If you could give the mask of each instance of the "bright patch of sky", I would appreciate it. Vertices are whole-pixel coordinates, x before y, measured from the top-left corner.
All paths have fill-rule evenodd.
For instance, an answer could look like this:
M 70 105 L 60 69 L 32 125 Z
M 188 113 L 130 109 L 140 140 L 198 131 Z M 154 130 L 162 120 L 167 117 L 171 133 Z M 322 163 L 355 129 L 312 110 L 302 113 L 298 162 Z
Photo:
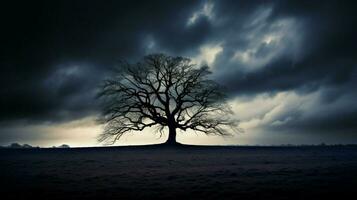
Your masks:
M 192 61 L 195 63 L 199 65 L 204 65 L 206 64 L 211 67 L 213 64 L 215 60 L 217 55 L 223 51 L 223 46 L 222 48 L 221 44 L 209 44 L 201 47 L 200 47 L 198 55 L 192 58 Z
M 213 8 L 214 10 L 214 4 L 210 1 L 206 1 L 203 5 L 203 7 L 199 9 L 200 10 L 194 12 L 190 18 L 188 19 L 187 24 L 189 26 L 195 24 L 198 19 L 198 18 L 202 17 L 206 17 L 210 20 L 212 20 L 214 17 Z

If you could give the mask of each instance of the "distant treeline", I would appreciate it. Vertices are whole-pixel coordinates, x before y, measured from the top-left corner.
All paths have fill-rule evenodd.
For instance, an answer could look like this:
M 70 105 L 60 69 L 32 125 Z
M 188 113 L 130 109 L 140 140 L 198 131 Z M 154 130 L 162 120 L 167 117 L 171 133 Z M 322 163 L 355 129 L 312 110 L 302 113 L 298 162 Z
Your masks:
M 21 149 L 27 149 L 40 148 L 42 147 L 37 146 L 33 146 L 28 144 L 24 144 L 22 145 L 18 143 L 13 143 L 7 146 L 0 146 L 0 148 L 6 148 Z M 63 144 L 59 146 L 54 146 L 51 148 L 70 148 L 70 146 L 66 144 Z

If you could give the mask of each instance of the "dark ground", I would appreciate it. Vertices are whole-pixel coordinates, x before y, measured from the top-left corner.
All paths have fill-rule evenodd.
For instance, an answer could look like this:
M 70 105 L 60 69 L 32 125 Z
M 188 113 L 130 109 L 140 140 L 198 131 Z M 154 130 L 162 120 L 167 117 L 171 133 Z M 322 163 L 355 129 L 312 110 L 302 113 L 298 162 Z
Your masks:
M 357 147 L 338 147 L 194 147 L 166 148 L 149 146 L 145 147 L 95 148 L 73 149 L 0 149 L 0 199 L 64 199 L 143 199 L 147 198 L 164 199 L 298 199 L 320 199 L 325 198 L 354 199 L 357 193 Z

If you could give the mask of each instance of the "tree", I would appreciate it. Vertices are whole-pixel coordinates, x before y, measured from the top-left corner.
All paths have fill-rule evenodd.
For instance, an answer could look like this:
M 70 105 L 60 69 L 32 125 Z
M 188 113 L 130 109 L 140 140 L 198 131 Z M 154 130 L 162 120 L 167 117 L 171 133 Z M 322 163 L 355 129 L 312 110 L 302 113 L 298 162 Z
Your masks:
M 133 131 L 141 131 L 149 127 L 156 127 L 161 137 L 164 130 L 168 128 L 169 132 L 166 144 L 176 145 L 176 129 L 185 131 L 190 129 L 197 132 L 224 136 L 231 135 L 230 128 L 234 132 L 240 130 L 237 126 L 237 121 L 230 119 L 232 112 L 226 102 L 226 97 L 221 86 L 214 81 L 209 79 L 210 72 L 208 66 L 196 67 L 189 59 L 181 57 L 173 57 L 162 54 L 147 55 L 142 61 L 135 64 L 130 64 L 126 62 L 121 62 L 112 77 L 104 81 L 98 97 L 104 101 L 101 120 L 105 124 L 104 131 L 97 139 L 101 142 L 113 143 L 126 133 Z

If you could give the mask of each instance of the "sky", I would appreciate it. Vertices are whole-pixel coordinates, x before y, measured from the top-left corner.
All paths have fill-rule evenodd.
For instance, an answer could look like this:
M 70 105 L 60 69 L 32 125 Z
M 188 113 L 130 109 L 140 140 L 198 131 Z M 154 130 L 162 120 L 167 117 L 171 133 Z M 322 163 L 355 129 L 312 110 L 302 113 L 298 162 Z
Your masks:
M 147 54 L 160 53 L 191 58 L 197 65 L 207 64 L 213 73 L 213 78 L 228 89 L 230 105 L 245 132 L 228 138 L 200 135 L 188 132 L 178 134 L 178 142 L 194 144 L 276 145 L 281 144 L 318 144 L 323 142 L 329 144 L 357 144 L 357 39 L 357 3 L 345 1 L 286 0 L 244 1 L 211 0 L 201 1 L 102 1 L 54 0 L 48 1 L 5 2 L 1 4 L 0 13 L 1 28 L 0 91 L 0 145 L 7 145 L 14 142 L 43 146 L 66 144 L 73 146 L 100 146 L 96 139 L 103 129 L 96 121 L 100 110 L 95 96 L 98 91 L 98 86 L 120 59 L 136 62 Z M 150 129 L 143 132 L 126 134 L 116 145 L 156 143 L 166 141 Z

